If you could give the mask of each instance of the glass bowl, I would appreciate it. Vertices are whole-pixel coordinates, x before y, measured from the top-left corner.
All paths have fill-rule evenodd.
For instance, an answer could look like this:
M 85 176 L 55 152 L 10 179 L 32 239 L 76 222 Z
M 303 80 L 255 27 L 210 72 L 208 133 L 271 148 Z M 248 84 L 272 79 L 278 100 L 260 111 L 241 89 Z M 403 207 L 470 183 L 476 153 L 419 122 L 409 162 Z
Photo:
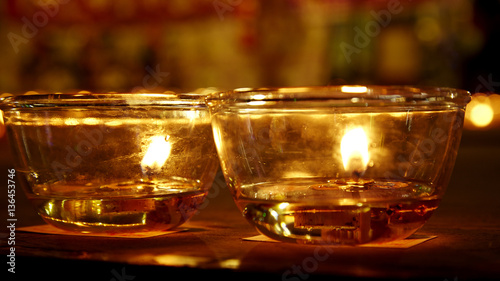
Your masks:
M 236 203 L 246 219 L 264 235 L 277 240 L 301 243 L 336 244 L 362 244 L 372 242 L 384 242 L 406 238 L 420 228 L 435 211 L 444 193 L 452 172 L 460 141 L 465 107 L 471 96 L 466 91 L 447 88 L 419 88 L 403 86 L 333 86 L 260 89 L 242 89 L 210 95 L 207 100 L 211 115 L 215 141 L 223 173 Z
M 62 229 L 81 232 L 105 232 L 116 233 L 171 229 L 182 224 L 195 213 L 207 194 L 219 166 L 211 129 L 210 116 L 202 95 L 167 93 L 108 93 L 104 94 L 90 93 L 36 95 L 23 95 L 5 98 L 0 104 L 4 112 L 4 118 L 8 136 L 16 158 L 18 179 L 26 183 L 26 193 L 40 215 L 46 222 Z

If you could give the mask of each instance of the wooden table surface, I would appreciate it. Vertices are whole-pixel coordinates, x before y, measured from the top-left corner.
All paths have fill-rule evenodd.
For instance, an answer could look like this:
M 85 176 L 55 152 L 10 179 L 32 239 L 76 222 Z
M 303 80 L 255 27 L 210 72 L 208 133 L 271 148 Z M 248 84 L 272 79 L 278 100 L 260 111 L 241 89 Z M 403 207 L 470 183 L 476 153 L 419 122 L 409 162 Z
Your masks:
M 139 239 L 54 235 L 15 231 L 16 274 L 8 274 L 6 262 L 9 248 L 7 244 L 8 230 L 3 226 L 0 233 L 1 241 L 0 253 L 3 257 L 2 269 L 10 279 L 21 280 L 34 274 L 42 279 L 87 280 L 169 280 L 211 278 L 234 280 L 249 279 L 298 280 L 313 280 L 319 277 L 327 280 L 358 279 L 383 280 L 400 279 L 449 280 L 492 279 L 500 280 L 500 184 L 496 180 L 500 175 L 500 138 L 498 133 L 465 133 L 450 185 L 438 210 L 418 233 L 424 235 L 436 235 L 436 238 L 407 249 L 317 246 L 280 243 L 245 241 L 241 239 L 259 234 L 241 216 L 226 188 L 219 188 L 211 194 L 207 206 L 182 227 L 189 230 L 163 236 Z M 16 227 L 34 225 L 43 223 L 19 189 L 16 198 Z M 6 182 L 7 168 L 13 168 L 4 137 L 0 142 L 2 159 L 0 163 L 0 181 Z M 3 225 L 7 225 L 6 204 L 1 202 L 0 218 Z M 6 203 L 7 193 L 2 182 L 1 200 Z

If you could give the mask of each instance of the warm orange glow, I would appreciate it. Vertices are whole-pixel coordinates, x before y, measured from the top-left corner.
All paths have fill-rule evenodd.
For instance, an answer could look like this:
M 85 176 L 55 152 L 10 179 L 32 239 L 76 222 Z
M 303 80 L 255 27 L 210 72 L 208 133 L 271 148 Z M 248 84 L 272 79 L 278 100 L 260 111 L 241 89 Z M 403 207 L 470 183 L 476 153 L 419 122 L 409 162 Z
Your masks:
M 350 172 L 358 172 L 360 173 L 366 170 L 369 161 L 368 144 L 368 139 L 363 129 L 361 128 L 355 128 L 347 132 L 342 139 L 341 144 L 341 153 L 344 167 L 345 171 Z
M 466 114 L 465 119 L 465 127 L 470 128 L 475 128 L 480 129 L 487 128 L 491 128 L 499 125 L 500 121 L 500 96 L 495 94 L 489 95 L 489 96 L 482 94 L 473 94 L 471 101 L 467 106 Z
M 481 103 L 474 106 L 470 109 L 470 119 L 473 124 L 477 127 L 485 127 L 489 125 L 492 121 L 494 116 L 494 113 L 492 107 L 488 104 Z
M 495 114 L 494 121 L 500 121 L 500 95 L 498 94 L 493 94 L 489 96 L 489 98 L 490 104 Z
M 171 151 L 171 143 L 168 141 L 169 137 L 168 135 L 166 136 L 154 136 L 151 140 L 151 142 L 141 162 L 141 167 L 143 171 L 151 169 L 155 171 L 160 170 L 165 163 L 169 156 Z

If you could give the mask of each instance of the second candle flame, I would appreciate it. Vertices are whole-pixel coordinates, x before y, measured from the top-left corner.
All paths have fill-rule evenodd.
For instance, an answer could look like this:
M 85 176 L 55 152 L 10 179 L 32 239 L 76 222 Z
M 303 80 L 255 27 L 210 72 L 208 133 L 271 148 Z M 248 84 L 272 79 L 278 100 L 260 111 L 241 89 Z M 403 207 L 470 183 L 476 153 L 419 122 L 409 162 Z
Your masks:
M 168 142 L 169 137 L 168 135 L 166 136 L 157 136 L 153 137 L 149 146 L 141 162 L 141 166 L 144 171 L 150 169 L 154 171 L 160 170 L 165 163 L 169 156 L 171 151 L 171 145 L 169 141 Z
M 368 144 L 368 139 L 363 129 L 361 128 L 355 128 L 350 130 L 346 133 L 342 139 L 341 144 L 341 152 L 344 168 L 346 172 L 353 173 L 361 174 L 365 171 L 369 161 Z

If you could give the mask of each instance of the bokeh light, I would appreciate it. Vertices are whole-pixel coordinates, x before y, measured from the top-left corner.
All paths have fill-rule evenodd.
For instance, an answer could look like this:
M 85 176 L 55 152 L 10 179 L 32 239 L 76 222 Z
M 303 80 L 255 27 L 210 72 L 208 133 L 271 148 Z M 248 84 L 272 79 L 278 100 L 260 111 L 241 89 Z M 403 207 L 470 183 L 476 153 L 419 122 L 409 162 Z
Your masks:
M 487 126 L 492 122 L 494 115 L 494 114 L 493 110 L 489 104 L 478 104 L 476 105 L 469 110 L 471 110 L 470 117 L 472 123 L 477 127 L 483 127 Z
M 500 123 L 500 95 L 494 94 L 490 95 L 480 94 L 473 94 L 471 101 L 467 106 L 465 118 L 465 122 L 464 126 L 468 129 L 489 129 L 499 127 Z

